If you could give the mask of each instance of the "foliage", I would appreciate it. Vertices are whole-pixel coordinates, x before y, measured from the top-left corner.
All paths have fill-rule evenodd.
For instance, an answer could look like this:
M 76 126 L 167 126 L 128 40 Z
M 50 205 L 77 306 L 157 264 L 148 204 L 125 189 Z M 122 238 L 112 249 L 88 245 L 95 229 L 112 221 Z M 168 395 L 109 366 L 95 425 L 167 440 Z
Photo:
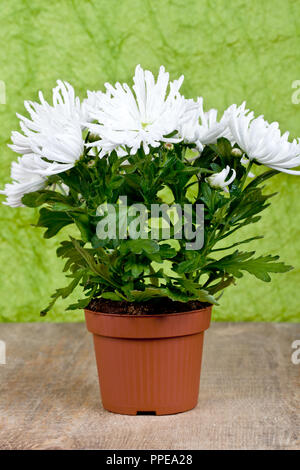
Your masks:
M 54 237 L 63 227 L 73 224 L 78 228 L 78 236 L 62 242 L 56 254 L 65 261 L 64 270 L 70 279 L 69 285 L 56 291 L 49 306 L 41 312 L 45 315 L 59 297 L 65 298 L 79 285 L 83 287 L 84 297 L 68 309 L 85 308 L 92 298 L 99 297 L 109 299 L 141 302 L 157 297 L 166 297 L 184 302 L 195 299 L 205 302 L 216 303 L 223 289 L 232 284 L 246 272 L 265 282 L 270 281 L 270 273 L 289 271 L 292 267 L 278 261 L 276 256 L 256 256 L 254 251 L 241 251 L 235 247 L 262 237 L 241 240 L 233 244 L 227 243 L 227 238 L 242 227 L 260 220 L 262 211 L 266 209 L 273 194 L 264 194 L 264 182 L 276 174 L 277 170 L 269 170 L 250 180 L 248 176 L 252 163 L 245 167 L 235 155 L 229 141 L 221 137 L 216 144 L 205 147 L 201 154 L 192 159 L 191 145 L 181 143 L 167 146 L 163 144 L 156 148 L 152 148 L 147 156 L 141 148 L 134 156 L 129 154 L 121 158 L 114 151 L 101 159 L 87 147 L 82 157 L 72 169 L 49 178 L 47 189 L 26 194 L 21 201 L 27 206 L 40 208 L 37 226 L 45 228 L 44 238 Z M 104 217 L 96 211 L 99 206 L 107 203 L 114 204 L 120 221 L 122 216 L 120 198 L 126 196 L 128 207 L 132 204 L 143 203 L 150 212 L 151 204 L 174 203 L 183 208 L 185 204 L 192 204 L 193 212 L 197 204 L 204 204 L 204 246 L 197 250 L 186 250 L 187 241 L 183 232 L 183 238 L 174 240 L 175 232 L 185 225 L 184 217 L 176 222 L 170 215 L 171 231 L 170 240 L 151 239 L 151 226 L 146 238 L 134 239 L 121 237 L 101 239 L 97 237 L 96 226 Z M 207 179 L 211 175 L 220 171 L 228 165 L 236 171 L 236 178 L 226 192 L 219 188 L 212 188 Z M 64 184 L 69 188 L 67 193 L 62 189 Z

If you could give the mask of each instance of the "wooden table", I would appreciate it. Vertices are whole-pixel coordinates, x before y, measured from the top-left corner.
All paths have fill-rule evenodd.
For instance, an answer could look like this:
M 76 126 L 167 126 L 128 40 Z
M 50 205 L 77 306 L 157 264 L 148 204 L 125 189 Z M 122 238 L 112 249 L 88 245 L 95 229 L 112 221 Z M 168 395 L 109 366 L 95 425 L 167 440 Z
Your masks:
M 86 330 L 84 324 L 56 324 L 34 323 L 30 324 L 0 324 L 0 339 L 7 343 L 7 365 L 0 365 L 0 449 L 216 449 L 299 449 L 300 375 L 300 365 L 294 365 L 291 360 L 293 340 L 300 339 L 300 324 L 230 323 L 214 323 L 206 333 L 199 405 L 190 412 L 169 416 L 129 416 L 113 414 L 103 410 L 99 396 L 97 376 L 91 335 Z

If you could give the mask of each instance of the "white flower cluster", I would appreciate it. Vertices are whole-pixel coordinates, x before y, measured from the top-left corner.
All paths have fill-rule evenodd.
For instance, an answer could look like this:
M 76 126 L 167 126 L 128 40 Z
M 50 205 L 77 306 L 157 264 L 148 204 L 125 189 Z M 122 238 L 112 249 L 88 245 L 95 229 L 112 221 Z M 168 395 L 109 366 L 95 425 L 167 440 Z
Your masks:
M 125 83 L 105 84 L 106 91 L 87 92 L 87 98 L 81 103 L 70 84 L 59 81 L 53 91 L 53 102 L 51 106 L 39 92 L 40 103 L 32 102 L 25 102 L 25 106 L 30 118 L 19 115 L 21 132 L 13 132 L 11 148 L 20 155 L 17 162 L 13 162 L 11 172 L 12 183 L 6 185 L 4 190 L 0 192 L 8 197 L 5 204 L 15 207 L 22 205 L 21 200 L 24 194 L 43 188 L 47 183 L 48 177 L 71 169 L 82 155 L 84 150 L 83 132 L 89 130 L 93 136 L 93 143 L 85 144 L 98 149 L 100 158 L 114 150 L 120 155 L 135 154 L 141 147 L 147 155 L 151 148 L 159 146 L 163 143 L 173 144 L 180 142 L 195 144 L 196 149 L 201 153 L 205 145 L 216 143 L 218 138 L 225 137 L 233 144 L 237 144 L 240 154 L 274 169 L 291 174 L 300 174 L 300 172 L 290 169 L 300 165 L 300 140 L 288 141 L 288 133 L 281 135 L 278 123 L 269 124 L 262 116 L 255 119 L 253 113 L 247 110 L 244 102 L 241 106 L 231 105 L 219 120 L 215 109 L 204 112 L 202 97 L 195 101 L 184 97 L 180 92 L 183 76 L 173 82 L 169 82 L 169 74 L 161 66 L 156 82 L 151 71 L 145 71 L 138 65 L 135 71 L 132 89 Z M 229 180 L 230 167 L 227 167 L 218 174 L 213 175 L 207 179 L 213 187 L 225 189 L 235 178 L 234 170 Z
M 83 123 L 88 120 L 88 114 L 85 102 L 81 104 L 79 98 L 75 96 L 73 87 L 65 82 L 58 81 L 57 86 L 53 90 L 53 105 L 46 102 L 41 91 L 39 95 L 40 103 L 26 101 L 24 105 L 31 119 L 17 114 L 22 132 L 12 132 L 10 148 L 22 156 L 17 161 L 12 163 L 11 172 L 12 183 L 6 184 L 5 190 L 0 192 L 8 197 L 5 204 L 15 207 L 22 205 L 21 200 L 24 194 L 43 188 L 46 184 L 49 176 L 63 172 L 73 167 L 84 151 L 84 143 L 82 135 Z

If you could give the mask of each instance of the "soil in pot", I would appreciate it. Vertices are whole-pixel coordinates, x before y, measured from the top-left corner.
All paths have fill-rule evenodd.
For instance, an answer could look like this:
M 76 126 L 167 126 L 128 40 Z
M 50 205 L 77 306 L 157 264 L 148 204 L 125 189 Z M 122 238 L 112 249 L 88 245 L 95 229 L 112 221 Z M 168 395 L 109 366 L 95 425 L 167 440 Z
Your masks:
M 185 303 L 177 301 L 172 301 L 171 299 L 165 298 L 155 299 L 141 303 L 137 302 L 115 301 L 97 298 L 92 300 L 86 309 L 90 311 L 112 314 L 137 315 L 169 314 L 185 312 L 204 309 L 210 306 L 210 304 L 201 302 L 196 300 Z

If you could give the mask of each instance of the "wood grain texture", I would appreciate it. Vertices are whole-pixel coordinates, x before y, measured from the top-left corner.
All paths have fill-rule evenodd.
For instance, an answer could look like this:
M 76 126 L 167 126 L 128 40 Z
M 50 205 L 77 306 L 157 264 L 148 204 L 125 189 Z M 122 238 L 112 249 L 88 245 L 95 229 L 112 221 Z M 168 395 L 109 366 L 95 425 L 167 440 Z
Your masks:
M 189 412 L 171 416 L 125 416 L 113 414 L 103 410 L 100 402 L 97 375 L 91 335 L 87 332 L 84 324 L 0 324 L 0 339 L 7 342 L 7 365 L 0 365 L 0 449 L 300 449 L 300 365 L 294 365 L 291 361 L 291 343 L 296 339 L 300 339 L 300 324 L 242 323 L 214 323 L 206 333 L 204 349 L 204 362 L 201 376 L 200 397 L 198 407 Z

